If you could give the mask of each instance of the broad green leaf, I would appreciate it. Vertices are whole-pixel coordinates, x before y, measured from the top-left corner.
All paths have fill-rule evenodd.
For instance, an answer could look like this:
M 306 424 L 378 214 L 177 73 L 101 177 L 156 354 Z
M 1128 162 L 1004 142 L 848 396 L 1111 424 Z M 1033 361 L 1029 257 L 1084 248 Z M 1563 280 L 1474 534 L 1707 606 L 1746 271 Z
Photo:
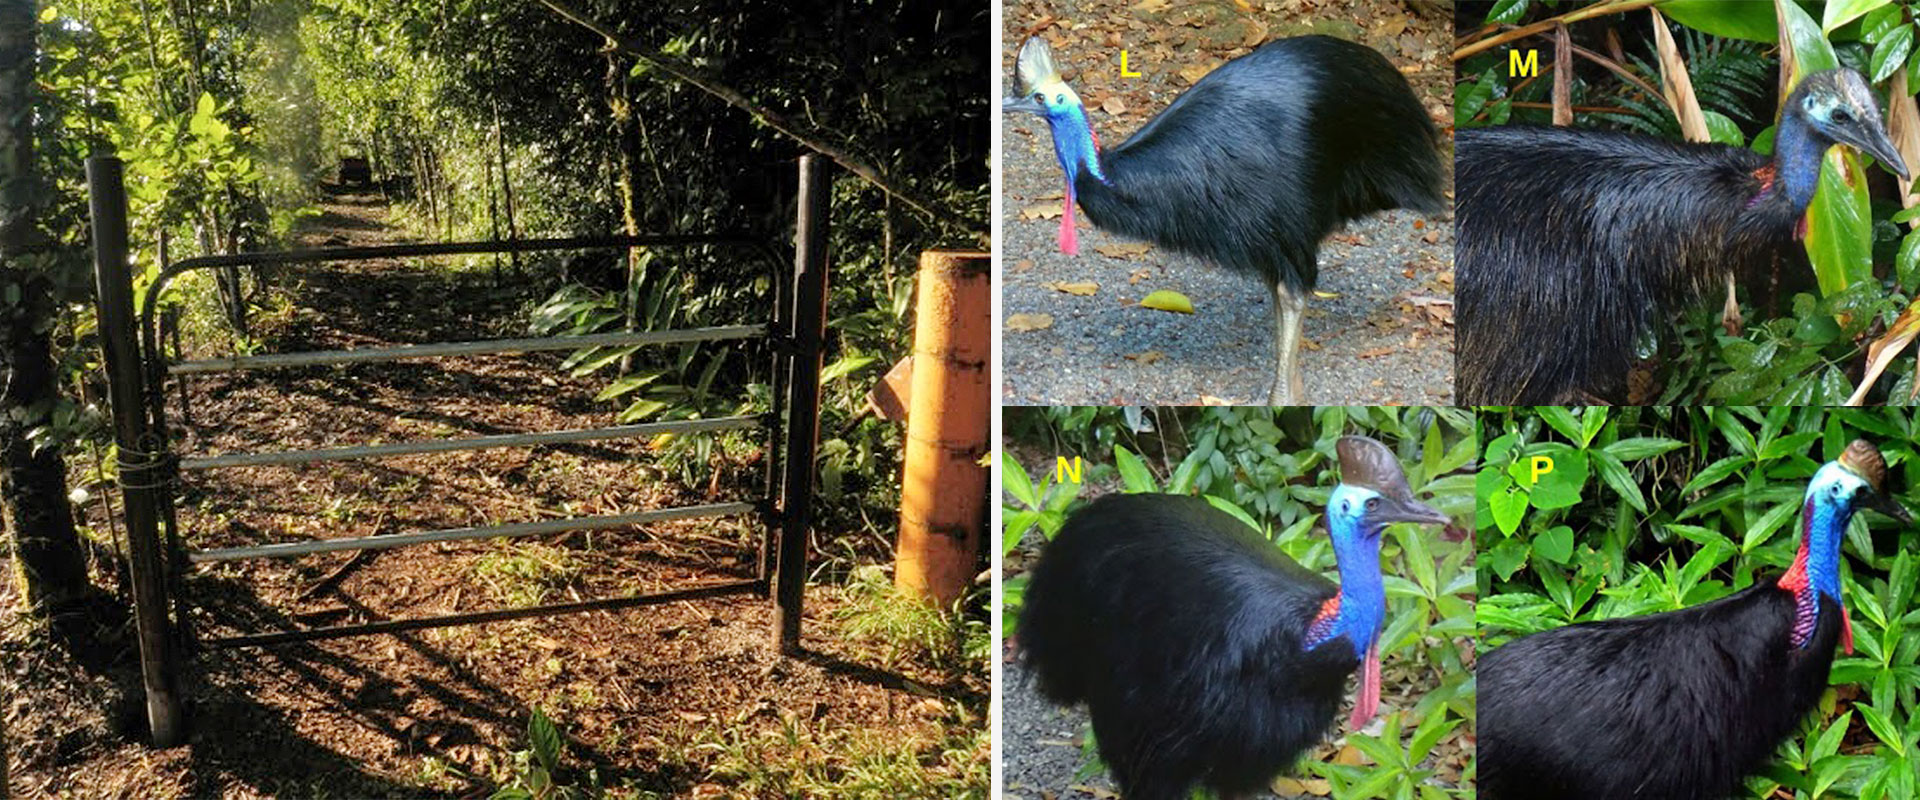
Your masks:
M 1565 565 L 1571 561 L 1573 546 L 1573 532 L 1570 527 L 1562 525 L 1554 527 L 1543 533 L 1533 541 L 1533 552 L 1541 557 L 1558 564 Z
M 1878 83 L 1885 81 L 1905 65 L 1913 43 L 1914 33 L 1912 26 L 1903 25 L 1893 29 L 1874 49 L 1870 61 L 1871 82 Z
M 1633 481 L 1630 473 L 1621 461 L 1606 451 L 1591 452 L 1591 459 L 1594 469 L 1605 483 L 1637 510 L 1644 514 L 1647 510 L 1645 498 L 1639 486 Z
M 1733 474 L 1751 461 L 1747 458 L 1740 456 L 1728 456 L 1712 463 L 1700 472 L 1682 488 L 1680 494 L 1688 495 L 1712 486 L 1727 477 Z
M 1510 536 L 1517 530 L 1528 506 L 1528 493 L 1523 490 L 1497 492 L 1485 499 L 1492 512 L 1495 522 L 1503 534 Z
M 1872 280 L 1872 224 L 1865 175 L 1857 156 L 1845 147 L 1834 147 L 1824 159 L 1815 197 L 1807 212 L 1807 233 L 1805 244 L 1822 296 L 1830 297 L 1857 283 Z
M 1829 0 L 1825 7 L 1820 29 L 1825 34 L 1830 34 L 1837 29 L 1875 9 L 1888 4 L 1892 0 Z
M 1205 500 L 1212 506 L 1229 514 L 1247 525 L 1251 529 L 1264 535 L 1265 531 L 1248 513 L 1232 502 L 1212 495 L 1206 495 Z
M 1605 452 L 1623 462 L 1636 461 L 1665 453 L 1683 446 L 1683 442 L 1673 439 L 1654 437 L 1634 437 L 1615 441 L 1604 448 Z
M 535 707 L 529 722 L 528 732 L 533 751 L 540 764 L 550 773 L 556 771 L 563 744 L 562 738 L 557 728 L 541 709 Z
M 1558 406 L 1542 406 L 1537 408 L 1541 420 L 1568 439 L 1576 442 L 1581 440 L 1583 431 L 1582 425 L 1567 408 Z
M 1716 36 L 1770 43 L 1776 41 L 1778 35 L 1774 9 L 1768 2 L 1728 2 L 1724 0 L 1669 0 L 1659 5 L 1661 12 L 1679 24 Z
M 1006 451 L 1001 449 L 999 458 L 1001 465 L 1001 489 L 1028 508 L 1035 509 L 1040 508 L 1040 499 L 1033 484 L 1023 466 Z
M 1775 4 L 1759 3 L 1722 3 L 1731 6 L 1752 6 L 1764 8 L 1770 28 L 1777 28 L 1775 21 L 1776 7 L 1780 17 L 1784 19 L 1791 42 L 1796 71 L 1791 77 L 1791 83 L 1795 85 L 1808 74 L 1838 67 L 1839 63 L 1831 45 L 1813 19 L 1796 3 L 1789 0 L 1780 0 Z
M 1764 542 L 1800 508 L 1797 504 L 1779 504 L 1760 516 L 1746 531 L 1741 544 L 1741 553 L 1751 552 L 1755 547 Z
M 1158 491 L 1157 481 L 1141 460 L 1123 446 L 1115 445 L 1113 450 L 1116 466 L 1126 490 L 1131 493 L 1145 493 Z
M 1744 134 L 1737 122 L 1721 113 L 1710 110 L 1703 110 L 1702 115 L 1706 123 L 1709 135 L 1711 141 L 1737 147 L 1743 147 L 1746 143 Z
M 848 356 L 840 359 L 822 369 L 818 380 L 824 383 L 851 374 L 877 361 L 877 357 L 871 356 Z
M 1485 24 L 1511 24 L 1518 21 L 1524 15 L 1530 4 L 1530 0 L 1496 0 L 1484 19 Z

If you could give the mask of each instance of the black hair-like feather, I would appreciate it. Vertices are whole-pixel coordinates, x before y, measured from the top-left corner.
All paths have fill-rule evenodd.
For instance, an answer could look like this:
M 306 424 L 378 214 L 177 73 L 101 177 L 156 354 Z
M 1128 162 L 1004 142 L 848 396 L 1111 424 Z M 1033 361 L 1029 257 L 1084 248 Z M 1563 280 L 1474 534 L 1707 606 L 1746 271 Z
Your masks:
M 1101 497 L 1070 517 L 1033 570 L 1019 624 L 1020 649 L 1044 696 L 1059 704 L 1087 704 L 1101 754 L 1128 800 L 1182 800 L 1196 783 L 1226 795 L 1253 792 L 1266 784 L 1330 729 L 1341 700 L 1346 676 L 1360 664 L 1351 647 L 1327 646 L 1302 651 L 1305 629 L 1336 590 L 1335 584 L 1295 563 L 1241 522 L 1194 496 L 1139 494 Z
M 1727 145 L 1673 142 L 1630 133 L 1523 126 L 1462 130 L 1457 137 L 1459 387 L 1462 404 L 1550 404 L 1599 400 L 1623 403 L 1637 338 L 1662 325 L 1713 288 L 1729 269 L 1752 271 L 1791 251 L 1798 212 L 1777 192 L 1763 194 L 1768 157 Z
M 1100 154 L 1106 183 L 1084 170 L 1074 184 L 1080 206 L 1097 226 L 1302 290 L 1316 284 L 1319 241 L 1345 222 L 1383 209 L 1408 208 L 1431 214 L 1443 209 L 1435 129 L 1403 76 L 1381 54 L 1365 46 L 1325 36 L 1313 35 L 1275 40 L 1212 71 L 1123 143 Z
M 1763 766 L 1779 743 L 1816 704 L 1826 685 L 1842 618 L 1840 605 L 1823 596 L 1814 634 L 1805 649 L 1790 646 L 1795 596 L 1768 579 L 1718 601 L 1668 613 L 1577 624 L 1520 638 L 1485 655 L 1479 663 L 1479 791 L 1486 800 L 1724 800 L 1738 788 L 1742 778 Z

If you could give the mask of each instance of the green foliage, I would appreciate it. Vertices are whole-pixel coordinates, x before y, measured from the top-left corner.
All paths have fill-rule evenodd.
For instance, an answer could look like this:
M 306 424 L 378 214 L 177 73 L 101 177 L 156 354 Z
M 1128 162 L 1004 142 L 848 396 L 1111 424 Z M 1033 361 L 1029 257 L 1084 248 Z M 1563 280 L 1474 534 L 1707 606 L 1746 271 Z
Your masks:
M 937 669 L 955 672 L 975 671 L 984 674 L 991 645 L 985 620 L 964 611 L 977 603 L 963 598 L 954 610 L 941 609 L 895 587 L 889 569 L 878 564 L 855 568 L 846 588 L 849 605 L 834 612 L 849 639 L 878 643 L 885 648 L 882 667 L 892 670 L 909 661 L 923 661 Z
M 601 796 L 597 770 L 590 768 L 585 776 L 586 784 L 577 786 L 570 783 L 564 777 L 567 770 L 563 762 L 566 752 L 565 737 L 542 710 L 536 707 L 532 710 L 527 729 L 529 748 L 513 752 L 511 767 L 508 774 L 498 779 L 499 787 L 491 796 L 492 800 L 574 800 Z
M 1480 563 L 1477 619 L 1484 646 L 1497 647 L 1519 636 L 1572 623 L 1667 611 L 1704 603 L 1784 572 L 1798 547 L 1797 516 L 1807 479 L 1856 437 L 1875 442 L 1889 461 L 1891 490 L 1911 508 L 1917 501 L 1916 423 L 1909 411 L 1776 407 L 1501 408 L 1480 413 L 1482 451 L 1476 482 L 1481 504 L 1475 522 Z M 1916 691 L 1920 691 L 1920 633 L 1909 613 L 1920 570 L 1910 552 L 1920 543 L 1920 532 L 1890 524 L 1872 512 L 1857 514 L 1844 538 L 1843 585 L 1858 652 L 1836 659 L 1831 683 L 1860 686 L 1861 698 L 1842 711 L 1830 700 L 1780 752 L 1778 762 L 1752 783 L 1753 797 L 1856 798 L 1900 797 L 1913 778 Z M 1535 457 L 1552 458 L 1554 471 L 1536 477 L 1532 464 Z
M 1920 232 L 1899 227 L 1913 216 L 1892 203 L 1870 203 L 1868 157 L 1840 148 L 1841 155 L 1827 158 L 1804 236 L 1813 278 L 1786 267 L 1783 274 L 1742 281 L 1746 326 L 1738 336 L 1722 333 L 1717 303 L 1704 302 L 1641 346 L 1663 357 L 1654 367 L 1659 403 L 1843 404 L 1854 392 L 1866 346 L 1886 331 L 1920 291 Z M 1770 153 L 1779 98 L 1774 95 L 1780 64 L 1773 4 L 1684 0 L 1660 4 L 1670 21 L 1684 27 L 1676 40 L 1715 141 Z M 1912 0 L 1831 0 L 1783 4 L 1801 73 L 1840 65 L 1854 68 L 1887 93 L 1895 76 L 1904 75 L 1907 87 L 1920 87 L 1920 60 L 1911 56 L 1920 17 Z M 1549 121 L 1550 81 L 1507 76 L 1508 49 L 1541 47 L 1541 39 L 1529 39 L 1462 60 L 1455 122 L 1460 127 Z M 1571 104 L 1598 111 L 1575 114 L 1575 126 L 1629 130 L 1679 140 L 1678 121 L 1663 100 L 1632 83 L 1577 59 Z M 1646 11 L 1635 9 L 1616 18 L 1572 23 L 1575 27 L 1613 24 L 1625 37 L 1626 68 L 1647 85 L 1660 85 L 1653 41 L 1645 34 Z M 1911 353 L 1896 358 L 1868 398 L 1891 404 L 1912 404 L 1916 371 Z M 1486 22 L 1525 23 L 1566 12 L 1559 4 L 1499 1 L 1489 8 Z
M 934 735 L 898 735 L 856 727 L 835 729 L 812 725 L 790 713 L 782 713 L 778 730 L 756 730 L 746 726 L 708 728 L 697 736 L 691 748 L 710 757 L 709 779 L 726 785 L 733 796 L 851 798 L 857 800 L 892 800 L 896 798 L 952 798 L 956 800 L 988 800 L 991 781 L 991 726 L 956 704 L 946 705 L 951 718 L 942 732 Z
M 1052 449 L 1062 443 L 1100 441 L 1103 437 L 1085 426 L 1125 426 L 1127 413 L 1068 408 L 1022 410 L 1039 416 L 1017 424 L 1009 418 L 1010 452 L 1002 453 L 1003 554 L 1013 552 L 1030 531 L 1050 540 L 1064 522 L 1084 483 L 1113 486 L 1119 491 L 1194 494 L 1259 531 L 1299 564 L 1324 573 L 1336 568 L 1330 541 L 1316 530 L 1335 479 L 1334 441 L 1342 434 L 1364 434 L 1380 440 L 1399 453 L 1414 493 L 1457 520 L 1473 512 L 1472 476 L 1464 471 L 1477 453 L 1471 413 L 1455 408 L 1322 407 L 1318 408 L 1149 408 L 1157 434 L 1110 434 L 1131 440 L 1139 449 L 1112 443 L 1104 453 Z M 1387 663 L 1413 669 L 1428 686 L 1412 710 L 1390 714 L 1389 728 L 1363 746 L 1376 763 L 1370 767 L 1312 766 L 1345 789 L 1340 797 L 1471 797 L 1471 788 L 1444 790 L 1425 784 L 1432 770 L 1422 766 L 1434 745 L 1474 716 L 1474 686 L 1470 674 L 1474 584 L 1471 547 L 1438 539 L 1430 529 L 1397 524 L 1383 537 L 1382 562 L 1388 609 L 1379 649 Z M 1015 456 L 1023 445 L 1039 449 L 1036 458 L 1083 459 L 1082 483 L 1064 482 L 1054 462 L 1037 484 Z M 1014 632 L 1025 574 L 1003 579 L 1002 631 Z

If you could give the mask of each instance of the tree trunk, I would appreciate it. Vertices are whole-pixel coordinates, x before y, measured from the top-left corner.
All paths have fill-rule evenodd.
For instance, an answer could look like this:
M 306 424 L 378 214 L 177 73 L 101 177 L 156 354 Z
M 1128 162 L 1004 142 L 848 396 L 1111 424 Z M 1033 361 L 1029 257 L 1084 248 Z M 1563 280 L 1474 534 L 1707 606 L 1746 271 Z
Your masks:
M 68 501 L 63 457 L 55 447 L 36 451 L 25 436 L 34 424 L 45 420 L 58 392 L 49 333 L 58 305 L 45 269 L 53 268 L 38 230 L 38 216 L 46 193 L 36 175 L 31 113 L 12 113 L 0 118 L 0 282 L 17 288 L 19 302 L 0 310 L 0 432 L 0 508 L 12 539 L 17 577 L 30 612 L 43 618 L 75 606 L 90 594 L 87 572 Z M 35 107 L 36 3 L 32 0 L 0 0 L 0 109 L 27 109 Z
M 634 179 L 637 168 L 638 133 L 622 61 L 615 52 L 607 51 L 606 97 L 611 112 L 614 137 L 618 154 L 616 183 L 621 204 L 624 235 L 634 236 L 640 234 L 640 223 L 636 205 Z M 634 330 L 637 326 L 641 290 L 643 257 L 642 248 L 632 247 L 627 249 L 627 265 L 623 296 L 625 330 Z M 620 359 L 619 374 L 625 375 L 631 372 L 633 355 L 629 353 Z

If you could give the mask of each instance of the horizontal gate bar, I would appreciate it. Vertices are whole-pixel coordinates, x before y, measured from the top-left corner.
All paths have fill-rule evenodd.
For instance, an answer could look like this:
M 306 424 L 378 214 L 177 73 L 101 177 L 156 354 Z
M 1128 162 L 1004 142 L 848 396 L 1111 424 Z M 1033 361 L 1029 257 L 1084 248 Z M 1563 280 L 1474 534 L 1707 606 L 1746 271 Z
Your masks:
M 165 277 L 191 270 L 231 266 L 259 266 L 410 257 L 525 252 L 572 249 L 599 249 L 621 247 L 729 246 L 772 250 L 767 240 L 744 234 L 696 234 L 692 235 L 633 235 L 522 239 L 503 241 L 421 243 L 202 256 L 181 260 L 168 267 Z
M 454 342 L 331 351 L 322 351 L 242 356 L 185 361 L 167 366 L 170 375 L 223 372 L 239 370 L 389 361 L 419 358 L 553 351 L 600 346 L 667 344 L 692 342 L 760 338 L 767 336 L 767 325 L 741 325 L 665 331 L 632 331 L 586 335 Z
M 318 449 L 229 454 L 179 459 L 181 470 L 201 470 L 232 467 L 282 465 L 301 463 L 365 459 L 419 454 L 652 436 L 665 433 L 687 433 L 756 428 L 762 424 L 757 416 L 733 416 L 608 427 L 535 433 L 498 435 Z
M 200 644 L 207 649 L 218 649 L 263 646 L 464 625 L 477 624 L 596 611 L 615 610 L 737 594 L 764 591 L 764 584 L 756 580 L 724 583 L 646 595 L 429 617 L 392 620 L 369 623 L 208 639 Z
M 650 510 L 631 514 L 584 517 L 410 533 L 284 543 L 193 551 L 187 553 L 189 561 L 196 564 L 248 559 L 298 556 L 324 552 L 388 549 L 426 543 L 480 539 L 511 538 L 583 530 L 598 530 L 664 521 L 751 513 L 760 509 L 755 503 L 733 502 Z

